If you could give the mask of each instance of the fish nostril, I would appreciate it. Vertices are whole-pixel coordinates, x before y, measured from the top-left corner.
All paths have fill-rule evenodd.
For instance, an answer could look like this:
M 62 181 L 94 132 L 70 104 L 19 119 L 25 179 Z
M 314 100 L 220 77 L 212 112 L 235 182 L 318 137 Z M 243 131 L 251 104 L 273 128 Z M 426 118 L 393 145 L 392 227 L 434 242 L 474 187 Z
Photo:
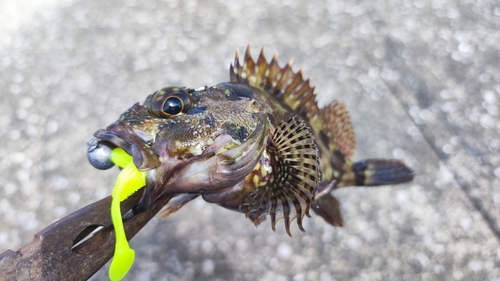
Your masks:
M 111 161 L 111 157 L 112 149 L 110 146 L 105 144 L 101 142 L 89 142 L 88 153 L 88 159 L 91 165 L 96 168 L 102 170 L 106 170 L 112 168 L 115 164 Z

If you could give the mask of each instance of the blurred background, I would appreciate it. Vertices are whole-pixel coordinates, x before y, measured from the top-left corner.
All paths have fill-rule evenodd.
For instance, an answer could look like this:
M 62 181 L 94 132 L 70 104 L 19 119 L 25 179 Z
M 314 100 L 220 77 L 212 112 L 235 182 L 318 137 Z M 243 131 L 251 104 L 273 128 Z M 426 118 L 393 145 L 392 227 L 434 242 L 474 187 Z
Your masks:
M 32 240 L 34 234 L 55 220 L 110 194 L 119 170 L 97 171 L 86 162 L 86 143 L 95 131 L 113 122 L 129 107 L 164 86 L 198 87 L 228 81 L 228 69 L 237 49 L 243 51 L 250 42 L 254 56 L 264 45 L 269 59 L 278 52 L 281 65 L 293 58 L 295 71 L 302 67 L 316 86 L 320 106 L 334 99 L 345 102 L 350 112 L 357 136 L 356 160 L 371 157 L 403 159 L 417 174 L 415 181 L 402 186 L 370 188 L 345 188 L 334 193 L 341 201 L 345 227 L 334 228 L 315 215 L 305 221 L 306 234 L 293 227 L 293 238 L 288 237 L 282 226 L 273 234 L 268 220 L 257 228 L 243 216 L 197 199 L 165 221 L 154 219 L 130 243 L 138 255 L 127 280 L 500 280 L 500 137 L 500 5 L 498 1 L 401 0 L 375 1 L 361 0 L 179 1 L 19 0 L 0 2 L 0 250 L 17 249 Z M 94 280 L 107 279 L 107 266 L 94 276 Z

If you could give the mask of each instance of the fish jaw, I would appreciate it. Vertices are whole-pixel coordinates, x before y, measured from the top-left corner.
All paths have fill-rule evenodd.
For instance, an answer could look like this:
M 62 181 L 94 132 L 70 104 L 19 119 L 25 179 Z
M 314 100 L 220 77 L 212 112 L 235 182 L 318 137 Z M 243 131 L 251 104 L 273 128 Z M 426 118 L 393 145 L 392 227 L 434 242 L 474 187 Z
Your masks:
M 104 129 L 97 131 L 94 135 L 95 140 L 97 140 L 96 144 L 94 140 L 93 146 L 110 147 L 110 146 L 119 147 L 133 157 L 133 161 L 136 167 L 141 171 L 147 171 L 159 167 L 161 164 L 159 155 L 154 152 L 150 144 L 154 140 L 154 136 L 143 131 L 133 127 L 126 123 L 121 121 L 118 121 Z M 89 160 L 90 158 L 90 153 L 92 149 L 90 142 L 89 143 Z

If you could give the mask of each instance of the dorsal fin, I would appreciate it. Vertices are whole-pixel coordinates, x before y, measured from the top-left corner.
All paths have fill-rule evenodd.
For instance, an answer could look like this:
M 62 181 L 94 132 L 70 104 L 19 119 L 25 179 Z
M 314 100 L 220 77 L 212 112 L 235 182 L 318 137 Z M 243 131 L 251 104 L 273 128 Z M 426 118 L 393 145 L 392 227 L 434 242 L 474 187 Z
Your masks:
M 324 123 L 327 129 L 324 133 L 325 133 L 329 141 L 329 150 L 337 149 L 342 153 L 344 157 L 350 157 L 353 155 L 355 148 L 355 135 L 353 126 L 352 126 L 348 112 L 344 104 L 337 100 L 333 100 L 332 102 L 319 110 L 318 115 Z
M 254 61 L 250 52 L 250 45 L 248 45 L 242 65 L 239 61 L 239 51 L 237 51 L 233 67 L 233 63 L 230 68 L 230 81 L 242 83 L 264 90 L 272 94 L 278 100 L 282 102 L 298 113 L 304 114 L 309 118 L 318 114 L 319 109 L 315 101 L 314 87 L 310 87 L 310 79 L 304 80 L 302 74 L 303 70 L 301 68 L 297 73 L 292 70 L 292 61 L 289 61 L 287 65 L 281 68 L 278 64 L 276 53 L 270 63 L 267 62 L 264 53 L 264 48 L 262 48 L 257 61 Z
M 271 61 L 267 62 L 262 48 L 257 61 L 253 59 L 250 53 L 250 45 L 248 45 L 242 65 L 239 60 L 239 51 L 237 51 L 234 63 L 230 68 L 230 81 L 246 84 L 268 92 L 278 100 L 292 109 L 301 117 L 308 122 L 318 139 L 324 143 L 323 147 L 331 152 L 330 155 L 322 155 L 322 160 L 331 165 L 321 165 L 325 181 L 339 177 L 331 169 L 341 169 L 344 160 L 335 158 L 339 151 L 345 159 L 353 155 L 355 145 L 355 137 L 353 127 L 350 121 L 349 115 L 344 104 L 336 100 L 332 101 L 329 105 L 319 109 L 315 100 L 316 95 L 314 91 L 315 87 L 310 87 L 310 79 L 303 79 L 302 69 L 297 72 L 292 71 L 291 61 L 284 67 L 279 67 L 276 54 Z

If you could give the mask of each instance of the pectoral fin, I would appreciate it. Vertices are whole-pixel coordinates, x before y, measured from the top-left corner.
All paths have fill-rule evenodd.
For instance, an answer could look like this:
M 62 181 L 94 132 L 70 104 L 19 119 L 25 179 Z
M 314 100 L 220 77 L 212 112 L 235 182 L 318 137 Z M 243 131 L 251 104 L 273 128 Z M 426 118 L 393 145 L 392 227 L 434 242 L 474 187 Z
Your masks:
M 305 215 L 309 215 L 309 210 L 313 202 L 317 186 L 320 181 L 319 162 L 318 150 L 313 137 L 305 123 L 295 117 L 280 124 L 273 133 L 271 141 L 267 148 L 272 168 L 272 177 L 268 184 L 260 187 L 246 197 L 244 205 L 248 206 L 247 215 L 256 225 L 260 223 L 262 217 L 269 214 L 272 222 L 272 230 L 276 230 L 276 223 L 279 219 L 284 218 L 286 231 L 291 237 L 290 228 L 290 222 L 296 218 L 299 229 L 303 232 L 302 220 Z

